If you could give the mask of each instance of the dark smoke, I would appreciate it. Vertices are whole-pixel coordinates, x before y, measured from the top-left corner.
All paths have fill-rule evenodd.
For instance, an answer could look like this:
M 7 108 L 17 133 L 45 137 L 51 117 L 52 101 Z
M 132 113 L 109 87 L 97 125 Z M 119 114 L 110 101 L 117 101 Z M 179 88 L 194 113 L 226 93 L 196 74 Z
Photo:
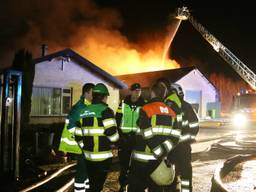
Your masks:
M 26 48 L 33 52 L 34 57 L 38 57 L 40 52 L 40 45 L 44 43 L 48 44 L 49 51 L 53 51 L 68 47 L 76 47 L 79 42 L 79 38 L 76 37 L 81 35 L 80 31 L 81 27 L 86 36 L 86 29 L 93 27 L 106 30 L 114 30 L 120 28 L 122 24 L 121 18 L 118 12 L 112 9 L 99 7 L 91 0 L 77 0 L 73 1 L 69 0 L 25 0 L 21 1 L 17 0 L 5 0 L 0 2 L 0 24 L 1 28 L 0 33 L 0 49 L 1 67 L 10 65 L 14 52 L 21 48 Z

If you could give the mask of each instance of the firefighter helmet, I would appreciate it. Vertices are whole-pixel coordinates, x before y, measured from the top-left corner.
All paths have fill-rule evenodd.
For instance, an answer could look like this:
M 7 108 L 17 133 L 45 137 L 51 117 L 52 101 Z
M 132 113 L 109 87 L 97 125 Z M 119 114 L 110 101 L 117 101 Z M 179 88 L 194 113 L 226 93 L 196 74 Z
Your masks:
M 102 83 L 99 83 L 95 85 L 93 89 L 93 93 L 97 93 L 105 95 L 108 95 L 109 97 L 109 92 L 107 87 Z
M 167 161 L 163 160 L 156 169 L 152 172 L 150 176 L 151 178 L 155 183 L 156 184 L 160 186 L 166 186 L 172 184 L 174 180 L 175 174 L 175 172 L 174 165 L 171 164 L 167 166 L 166 162 Z
M 174 83 L 172 84 L 171 85 L 171 90 L 174 90 L 177 94 L 178 96 L 183 97 L 184 95 L 184 93 L 182 87 L 178 84 Z

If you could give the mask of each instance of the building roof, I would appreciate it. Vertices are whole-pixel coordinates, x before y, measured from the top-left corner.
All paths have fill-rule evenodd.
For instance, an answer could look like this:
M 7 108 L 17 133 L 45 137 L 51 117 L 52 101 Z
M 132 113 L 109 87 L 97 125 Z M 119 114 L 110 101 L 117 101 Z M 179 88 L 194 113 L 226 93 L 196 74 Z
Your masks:
M 71 49 L 67 48 L 66 49 L 50 54 L 40 58 L 35 59 L 32 61 L 36 64 L 39 63 L 46 61 L 50 61 L 55 58 L 58 57 L 68 57 L 73 59 L 78 63 L 101 76 L 106 80 L 112 83 L 121 89 L 123 88 L 127 88 L 127 85 L 107 72 L 103 70 L 88 60 L 81 56 L 77 53 Z
M 149 72 L 138 73 L 125 75 L 115 76 L 119 79 L 123 81 L 129 86 L 134 83 L 139 83 L 143 86 L 141 87 L 150 87 L 157 79 L 162 78 L 168 78 L 171 82 L 175 82 L 177 81 L 189 73 L 197 67 L 193 66 L 190 66 L 192 67 L 187 67 L 175 69 L 165 70 Z

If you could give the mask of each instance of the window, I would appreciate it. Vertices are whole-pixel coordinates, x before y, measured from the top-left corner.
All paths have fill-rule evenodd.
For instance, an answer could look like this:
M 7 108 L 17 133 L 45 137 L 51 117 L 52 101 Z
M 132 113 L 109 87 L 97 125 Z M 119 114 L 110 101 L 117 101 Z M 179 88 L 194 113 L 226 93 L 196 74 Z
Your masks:
M 71 107 L 71 99 L 72 91 L 69 87 L 69 89 L 58 88 L 38 87 L 33 87 L 32 100 L 31 115 L 64 115 L 68 113 Z
M 62 113 L 64 114 L 68 114 L 71 108 L 71 103 L 72 105 L 71 98 L 71 89 L 62 89 L 62 95 L 63 93 L 62 98 Z

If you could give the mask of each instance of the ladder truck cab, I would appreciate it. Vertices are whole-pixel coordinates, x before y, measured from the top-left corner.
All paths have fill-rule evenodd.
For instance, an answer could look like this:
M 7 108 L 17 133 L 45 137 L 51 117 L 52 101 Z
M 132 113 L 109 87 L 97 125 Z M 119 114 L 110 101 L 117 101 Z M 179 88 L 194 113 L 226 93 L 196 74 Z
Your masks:
M 256 92 L 254 91 L 242 91 L 233 97 L 233 101 L 232 118 L 232 123 L 237 127 L 245 127 L 248 125 L 256 122 Z
M 189 21 L 192 25 L 202 36 L 212 47 L 219 55 L 222 59 L 226 61 L 240 76 L 245 82 L 249 84 L 252 90 L 256 90 L 256 74 L 249 68 L 234 54 L 225 46 L 212 34 L 201 24 L 193 17 L 187 7 L 184 6 L 179 8 L 178 7 L 175 17 L 180 20 L 185 20 Z M 233 118 L 233 122 L 235 126 L 240 127 L 245 126 L 249 122 L 256 121 L 256 92 L 250 92 L 246 91 L 248 92 L 241 93 L 235 96 L 233 100 L 234 105 Z

